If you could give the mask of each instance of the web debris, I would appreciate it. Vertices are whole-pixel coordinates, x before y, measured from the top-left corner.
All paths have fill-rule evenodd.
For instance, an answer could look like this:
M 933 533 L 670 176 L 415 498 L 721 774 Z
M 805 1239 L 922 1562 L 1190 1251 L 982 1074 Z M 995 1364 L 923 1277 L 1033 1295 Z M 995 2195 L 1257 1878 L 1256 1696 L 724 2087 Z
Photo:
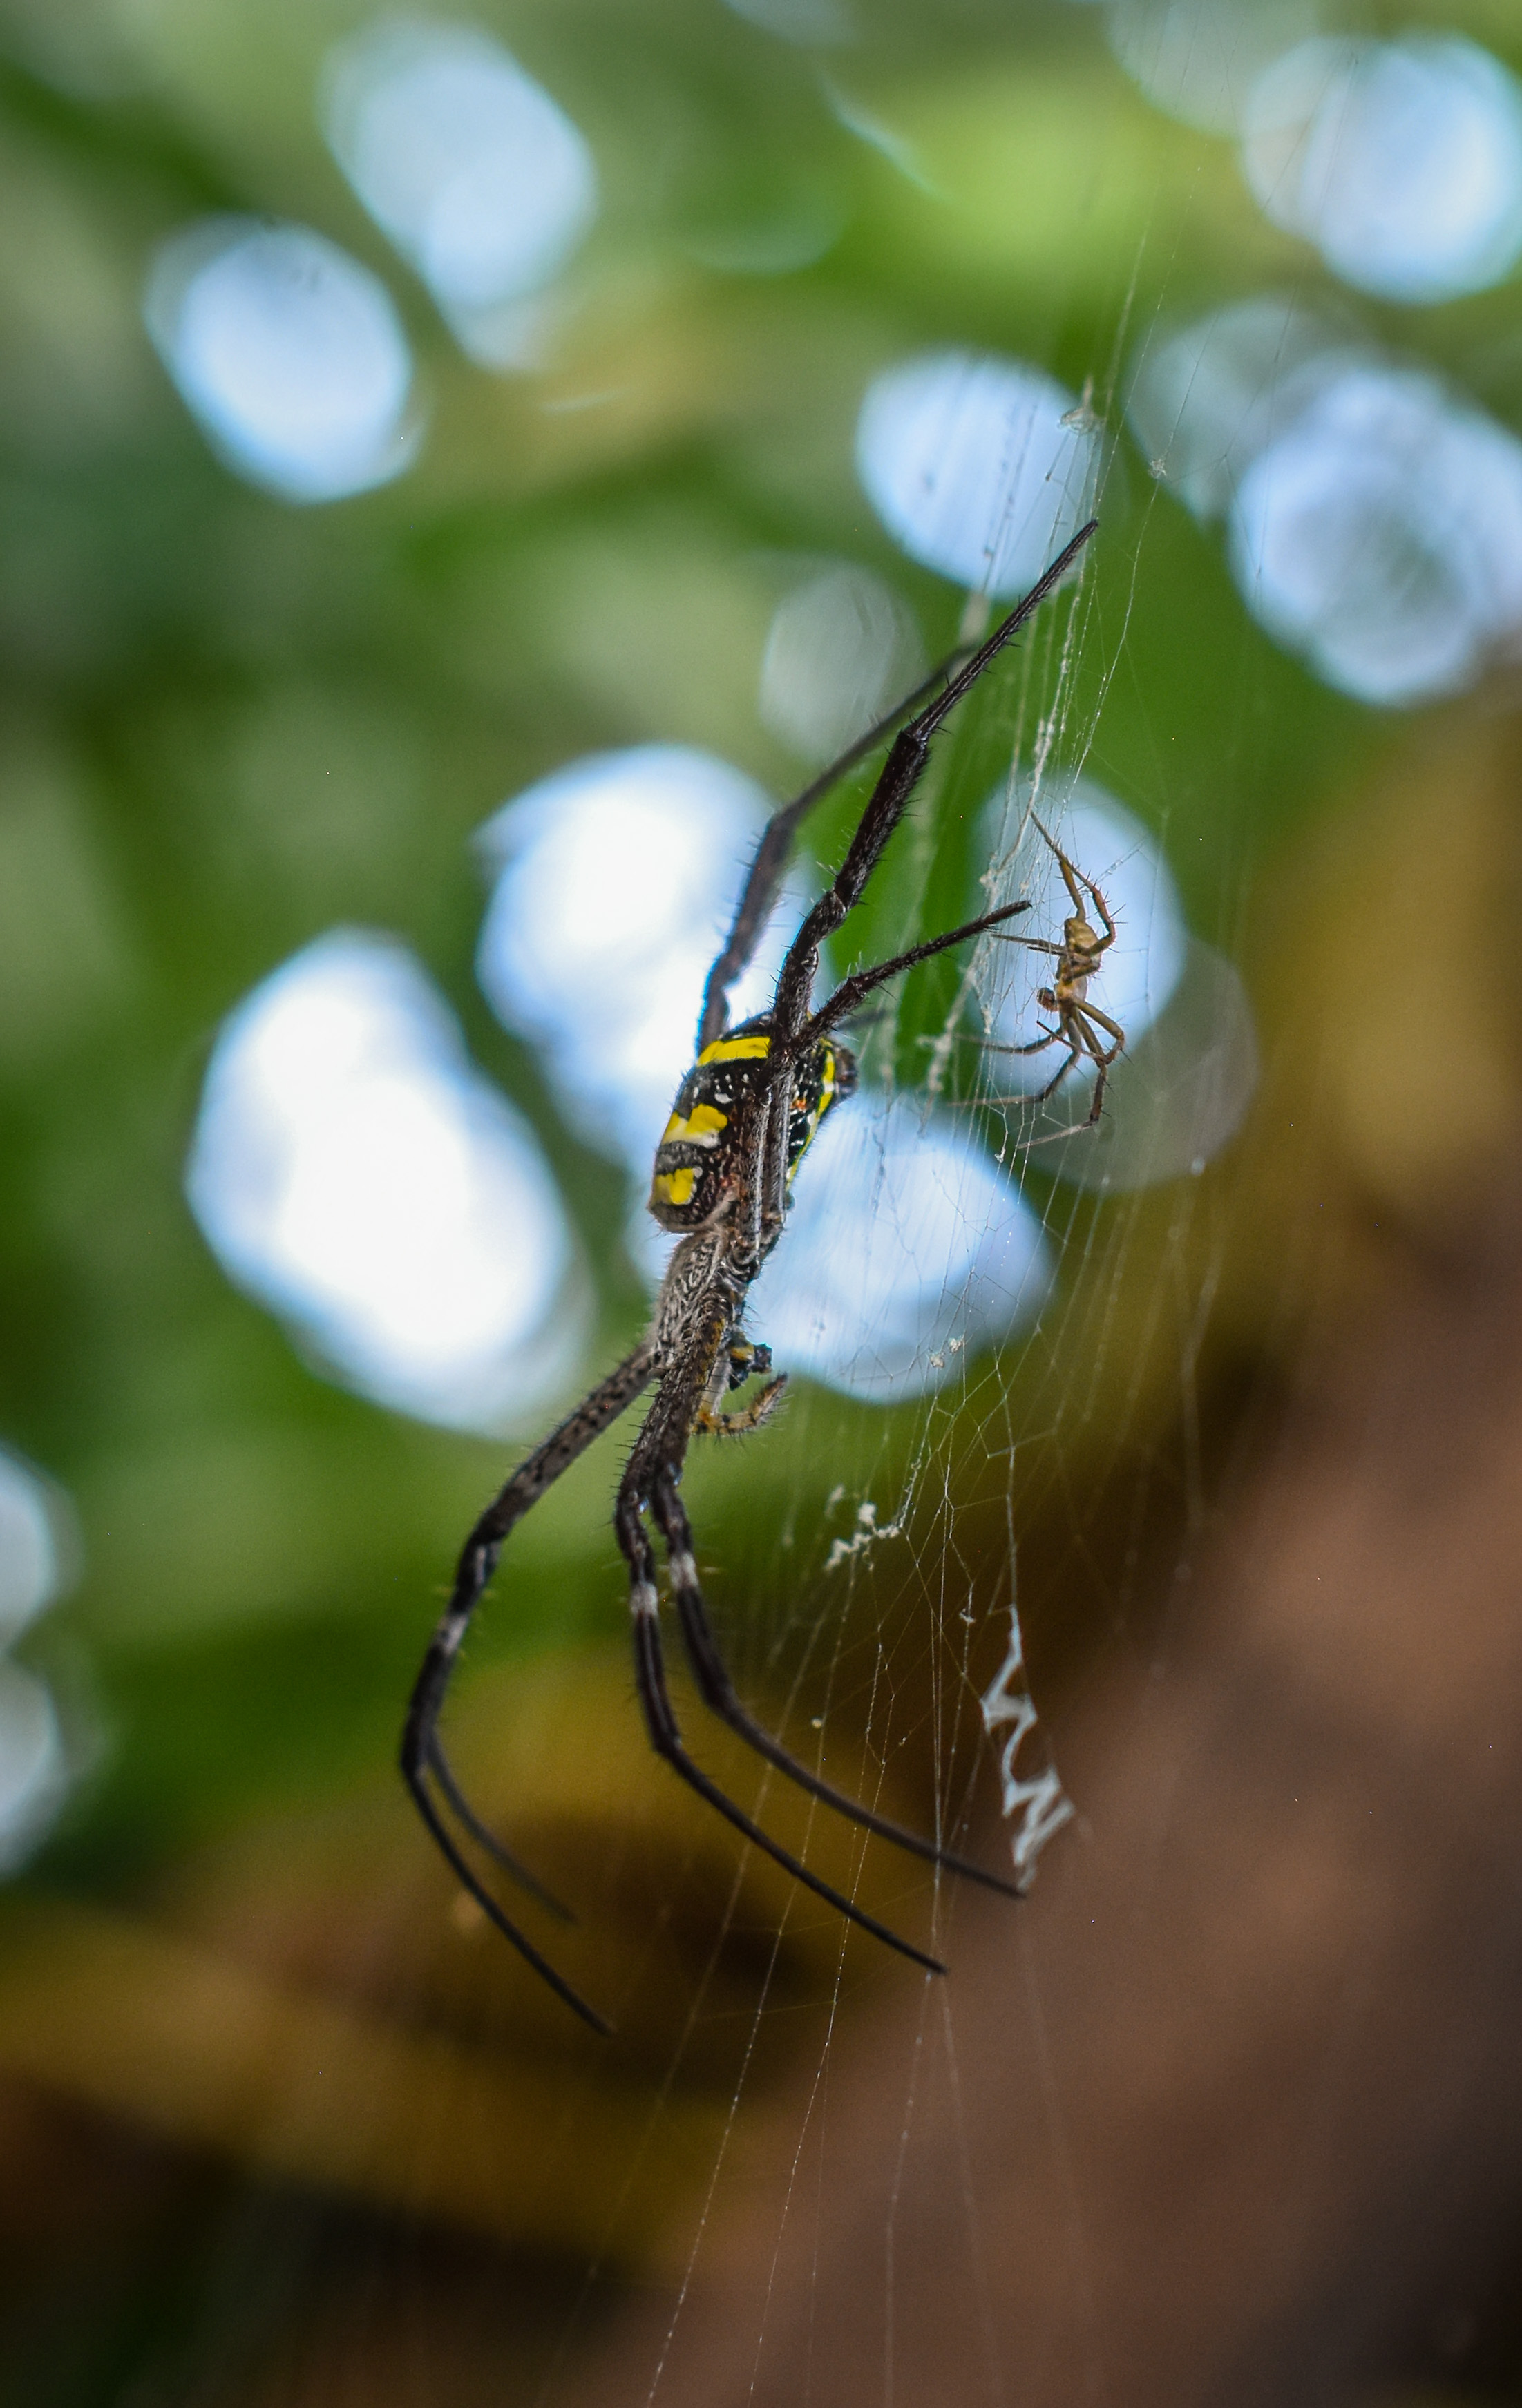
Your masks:
M 998 1676 L 981 1700 L 984 1726 L 990 1737 L 1006 1726 L 1011 1727 L 1000 1754 L 1001 1810 L 1005 1821 L 1017 1826 L 1012 1832 L 1012 1854 L 1017 1879 L 1026 1887 L 1034 1877 L 1037 1861 L 1045 1845 L 1074 1814 L 1074 1805 L 1063 1793 L 1058 1773 L 1050 1766 L 1032 1778 L 1020 1778 L 1014 1770 L 1021 1745 L 1039 1720 L 1026 1674 L 1022 1632 L 1016 1605 L 1012 1598 L 1010 1610 L 1011 1632 L 1008 1654 Z
M 896 1538 L 902 1534 L 903 1525 L 899 1520 L 878 1527 L 875 1504 L 868 1499 L 857 1508 L 857 1528 L 849 1539 L 836 1538 L 824 1566 L 826 1572 L 834 1570 L 842 1562 L 860 1554 L 881 1540 Z

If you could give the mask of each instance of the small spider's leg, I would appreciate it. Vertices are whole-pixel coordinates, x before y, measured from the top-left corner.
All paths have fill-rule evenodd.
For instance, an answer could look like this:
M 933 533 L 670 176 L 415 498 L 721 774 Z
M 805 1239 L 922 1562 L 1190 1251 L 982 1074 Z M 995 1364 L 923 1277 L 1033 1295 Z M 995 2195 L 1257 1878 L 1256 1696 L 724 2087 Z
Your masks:
M 727 993 L 749 966 L 762 930 L 777 899 L 795 832 L 806 814 L 854 767 L 893 733 L 897 724 L 962 664 L 968 648 L 960 647 L 930 671 L 916 688 L 852 744 L 797 796 L 769 818 L 750 866 L 734 921 L 706 982 L 696 1048 L 699 1054 L 727 1026 Z
M 937 1865 L 1016 1898 L 1024 1895 L 1016 1885 L 860 1803 L 803 1765 L 754 1719 L 737 1695 L 712 1633 L 696 1568 L 692 1530 L 673 1480 L 665 1475 L 656 1481 L 652 1506 L 667 1544 L 673 1594 L 689 1660 L 704 1702 L 760 1756 L 789 1779 L 854 1823 Z
M 1020 1056 L 1035 1054 L 1045 1050 L 1052 1044 L 1063 1039 L 1065 1032 L 1060 1028 L 1049 1031 L 1045 1031 L 1036 1039 L 1028 1043 L 1014 1045 L 998 1044 L 984 1040 L 978 1040 L 981 1050 L 998 1054 Z
M 1041 1102 L 1086 1054 L 1097 1066 L 1096 1087 L 1089 1112 L 1084 1121 L 1046 1134 L 1014 1140 L 1016 1150 L 1024 1154 L 1048 1144 L 1062 1142 L 1096 1125 L 1102 1116 L 1110 1068 L 1120 1048 L 1104 1049 L 1084 1026 L 1076 1010 L 1073 1014 L 1073 1024 L 1083 1046 L 1070 1052 L 1054 1082 L 1034 1100 Z
M 1074 1025 L 1087 1054 L 1097 1066 L 1096 1084 L 1089 1111 L 1083 1127 L 1093 1126 L 1101 1118 L 1111 1060 L 1114 1058 L 1113 1051 L 1107 1051 L 1086 1024 L 1086 1017 L 1081 1010 L 1074 1014 Z
M 1069 1075 L 1084 1060 L 1084 1048 L 1070 1031 L 1058 1032 L 1066 1036 L 1070 1050 L 1055 1074 L 1043 1089 L 1035 1096 L 1034 1101 L 1039 1104 L 1047 1100 Z
M 930 740 L 947 716 L 1063 576 L 1097 527 L 1092 520 L 1078 533 L 1013 610 L 950 681 L 938 697 L 897 733 L 834 882 L 808 913 L 785 958 L 776 990 L 774 1012 L 784 1034 L 793 1035 L 805 1022 L 821 945 L 857 903 L 920 779 L 928 758 Z
M 1107 949 L 1114 940 L 1117 933 L 1116 926 L 1101 891 L 1084 872 L 1078 870 L 1077 874 L 1099 916 L 1105 931 L 1104 935 L 1089 948 L 1091 954 L 1096 956 Z
M 1094 954 L 1101 953 L 1114 940 L 1117 931 L 1102 893 L 1092 880 L 1073 864 L 1032 810 L 1030 819 L 1059 862 L 1074 910 L 1081 918 L 1085 916 L 1081 886 L 1085 891 L 1098 913 L 1106 934 L 1090 948 Z
M 1078 1009 L 1084 1021 L 1096 1023 L 1114 1039 L 1114 1046 L 1103 1058 L 1112 1062 L 1126 1044 L 1126 1032 L 1120 1025 L 1092 1004 L 1085 1000 Z
M 809 1045 L 855 1010 L 862 999 L 891 978 L 920 962 L 985 932 L 997 923 L 1032 908 L 1027 900 L 1020 900 L 921 944 L 871 968 L 849 976 L 804 1026 L 800 1034 L 801 1044 Z
M 1032 810 L 1029 818 L 1057 860 L 1075 913 L 1081 918 L 1084 917 L 1084 898 L 1076 880 L 1078 875 L 1068 856 Z

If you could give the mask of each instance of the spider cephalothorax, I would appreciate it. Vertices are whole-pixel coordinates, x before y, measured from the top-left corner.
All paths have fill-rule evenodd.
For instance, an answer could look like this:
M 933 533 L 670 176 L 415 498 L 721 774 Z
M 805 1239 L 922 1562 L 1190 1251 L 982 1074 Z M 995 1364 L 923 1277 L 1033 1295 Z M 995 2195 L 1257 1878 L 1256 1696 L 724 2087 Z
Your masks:
M 655 1157 L 650 1208 L 660 1225 L 679 1234 L 649 1329 L 630 1353 L 512 1474 L 471 1530 L 411 1698 L 402 1745 L 403 1775 L 441 1852 L 491 1920 L 567 2003 L 600 2030 L 607 2028 L 498 1905 L 444 1817 L 452 1808 L 461 1829 L 541 1902 L 553 1903 L 479 1819 L 456 1783 L 439 1737 L 438 1719 L 459 1646 L 512 1526 L 604 1429 L 649 1386 L 656 1390 L 620 1481 L 612 1521 L 629 1572 L 637 1684 L 652 1743 L 682 1778 L 751 1841 L 840 1913 L 933 1971 L 945 1969 L 810 1870 L 734 1803 L 688 1755 L 671 1704 L 664 1669 L 653 1523 L 662 1539 L 680 1631 L 702 1700 L 781 1772 L 858 1824 L 938 1864 L 1017 1896 L 1015 1885 L 851 1799 L 793 1756 L 751 1713 L 735 1692 L 709 1623 L 679 1482 L 695 1434 L 748 1430 L 767 1416 L 783 1385 L 777 1378 L 739 1414 L 720 1411 L 722 1398 L 753 1374 L 770 1371 L 770 1354 L 742 1331 L 748 1290 L 783 1232 L 790 1181 L 824 1117 L 855 1086 L 854 1058 L 833 1033 L 886 980 L 1029 909 L 1018 900 L 845 979 L 817 1010 L 811 996 L 822 948 L 858 902 L 924 771 L 935 730 L 1068 569 L 1094 530 L 1090 522 L 982 648 L 949 676 L 943 668 L 769 823 L 752 863 L 733 924 L 706 984 L 694 1066 L 682 1082 Z M 810 806 L 946 678 L 942 690 L 899 727 L 836 878 L 807 913 L 783 960 L 768 1011 L 730 1028 L 727 993 L 748 965 L 779 891 L 792 833 Z

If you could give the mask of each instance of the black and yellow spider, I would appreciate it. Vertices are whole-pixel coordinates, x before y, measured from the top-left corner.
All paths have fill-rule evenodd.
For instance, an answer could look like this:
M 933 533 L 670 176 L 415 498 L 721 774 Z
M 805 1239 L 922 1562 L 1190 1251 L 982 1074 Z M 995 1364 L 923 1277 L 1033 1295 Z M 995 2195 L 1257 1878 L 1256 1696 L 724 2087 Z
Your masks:
M 1029 908 L 1018 900 L 844 980 L 818 1009 L 811 1002 L 821 947 L 857 903 L 925 769 L 932 736 L 998 653 L 1059 581 L 1095 529 L 1088 523 L 994 634 L 896 736 L 837 877 L 807 914 L 783 960 L 768 1011 L 729 1028 L 727 993 L 750 962 L 779 890 L 792 836 L 803 814 L 947 673 L 941 670 L 769 822 L 752 862 L 732 926 L 706 982 L 695 1066 L 683 1081 L 655 1157 L 650 1209 L 662 1226 L 680 1234 L 648 1330 L 630 1354 L 523 1463 L 475 1523 L 462 1551 L 452 1590 L 414 1686 L 402 1741 L 402 1773 L 440 1851 L 494 1924 L 566 2002 L 599 2031 L 608 2028 L 506 1914 L 468 1861 L 444 1813 L 542 1903 L 555 1903 L 482 1824 L 454 1781 L 438 1729 L 451 1670 L 510 1529 L 614 1419 L 653 1383 L 656 1391 L 620 1482 L 612 1522 L 629 1568 L 636 1681 L 653 1746 L 700 1796 L 790 1873 L 841 1914 L 932 1971 L 944 1968 L 847 1899 L 766 1834 L 689 1756 L 677 1724 L 664 1671 L 651 1516 L 662 1538 L 682 1635 L 702 1700 L 780 1771 L 858 1824 L 938 1864 L 1018 1896 L 1016 1886 L 856 1803 L 797 1761 L 754 1719 L 736 1694 L 710 1627 L 679 1485 L 690 1440 L 698 1432 L 752 1428 L 774 1407 L 783 1381 L 772 1379 L 747 1412 L 729 1415 L 721 1400 L 752 1375 L 770 1372 L 770 1351 L 747 1340 L 740 1329 L 748 1291 L 783 1232 L 791 1178 L 823 1118 L 855 1084 L 854 1058 L 833 1032 L 885 981 Z

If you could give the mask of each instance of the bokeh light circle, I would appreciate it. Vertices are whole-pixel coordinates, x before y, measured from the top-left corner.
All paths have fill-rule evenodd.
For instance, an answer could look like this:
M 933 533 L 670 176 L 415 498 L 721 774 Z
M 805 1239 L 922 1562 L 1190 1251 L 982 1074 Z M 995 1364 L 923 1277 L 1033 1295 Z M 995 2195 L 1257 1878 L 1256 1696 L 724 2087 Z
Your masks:
M 1033 366 L 992 355 L 948 350 L 924 353 L 882 373 L 868 389 L 856 425 L 856 466 L 861 483 L 882 522 L 910 557 L 961 584 L 1002 597 L 1025 591 L 1090 514 L 1102 460 L 1100 439 L 1067 390 Z
M 389 18 L 366 27 L 332 52 L 324 78 L 323 118 L 330 147 L 365 207 L 423 278 L 463 346 L 486 366 L 520 366 L 536 321 L 514 307 L 555 278 L 585 236 L 598 209 L 597 176 L 590 147 L 565 111 L 489 34 L 473 26 Z
M 302 227 L 233 217 L 199 222 L 160 244 L 151 270 L 144 305 L 148 328 L 176 385 L 219 455 L 239 474 L 294 502 L 335 500 L 383 482 L 406 467 L 417 445 L 417 423 L 408 411 L 413 374 L 410 352 L 392 300 L 376 276 L 323 236 Z
M 289 1322 L 345 1381 L 394 1409 L 458 1427 L 504 1427 L 565 1374 L 581 1334 L 566 1286 L 572 1249 L 557 1191 L 529 1125 L 469 1064 L 453 1020 L 417 964 L 395 939 L 339 930 L 308 947 L 264 982 L 224 1023 L 211 1056 L 187 1176 L 188 1197 L 208 1240 L 231 1277 Z
M 41 1678 L 21 1666 L 0 1658 L 0 1875 L 16 1870 L 36 1849 L 62 1803 L 68 1785 L 68 1768 L 61 1726 L 50 1692 Z
M 1242 169 L 1259 205 L 1276 223 L 1315 244 L 1333 272 L 1357 286 L 1396 302 L 1429 304 L 1484 289 L 1506 275 L 1522 253 L 1522 86 L 1497 59 L 1472 42 L 1456 36 L 1413 34 L 1392 42 L 1321 37 L 1299 44 L 1267 69 L 1254 86 L 1243 118 Z
M 907 1097 L 896 1102 L 867 1089 L 829 1114 L 797 1173 L 785 1232 L 752 1292 L 746 1322 L 755 1337 L 771 1346 L 778 1365 L 864 1399 L 884 1403 L 928 1393 L 961 1376 L 969 1359 L 1033 1321 L 1051 1288 L 1052 1269 L 1038 1217 L 967 1128 Z
M 691 1062 L 706 975 L 722 941 L 752 853 L 772 806 L 762 789 L 728 764 L 690 747 L 647 746 L 584 758 L 540 781 L 494 817 L 477 839 L 495 882 L 478 951 L 478 978 L 500 1020 L 544 1049 L 560 1100 L 579 1128 L 645 1178 L 676 1087 Z M 796 878 L 787 887 L 751 969 L 731 995 L 731 1017 L 738 1019 L 767 1006 L 783 951 L 805 905 Z
M 1229 518 L 1232 569 L 1249 608 L 1278 640 L 1300 652 L 1327 681 L 1371 703 L 1411 704 L 1460 690 L 1474 680 L 1491 653 L 1515 645 L 1522 624 L 1522 443 L 1420 371 L 1374 366 L 1353 368 L 1318 394 L 1289 428 L 1258 454 L 1243 478 Z
M 79 1547 L 68 1501 L 58 1488 L 18 1454 L 0 1445 L 0 1646 L 8 1645 L 74 1579 Z
M 846 0 L 725 0 L 725 5 L 737 15 L 780 38 L 801 47 L 833 47 L 857 39 L 856 21 Z
M 759 714 L 768 729 L 806 760 L 824 764 L 835 758 L 918 683 L 927 665 L 917 624 L 906 603 L 884 581 L 865 568 L 844 562 L 819 571 L 785 596 L 773 616 L 761 666 Z
M 1296 421 L 1314 399 L 1350 367 L 1381 355 L 1351 329 L 1281 294 L 1262 294 L 1231 305 L 1171 332 L 1161 328 L 1143 344 L 1132 366 L 1127 416 L 1151 469 L 1199 518 L 1224 516 L 1239 484 L 1256 455 Z
M 1111 0 L 1107 12 L 1109 41 L 1116 59 L 1155 106 L 1185 122 L 1213 133 L 1230 133 L 1238 129 L 1256 79 L 1281 52 L 1319 28 L 1322 0 Z

